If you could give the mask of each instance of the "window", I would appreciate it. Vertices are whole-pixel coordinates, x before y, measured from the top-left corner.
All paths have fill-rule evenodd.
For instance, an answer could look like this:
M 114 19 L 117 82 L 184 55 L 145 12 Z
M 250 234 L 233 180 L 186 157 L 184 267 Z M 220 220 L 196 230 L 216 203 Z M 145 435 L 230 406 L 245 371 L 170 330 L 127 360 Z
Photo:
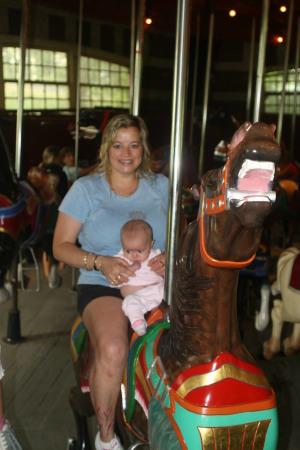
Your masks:
M 27 49 L 25 63 L 24 90 L 24 110 L 39 109 L 70 109 L 70 95 L 68 83 L 67 56 L 65 52 L 61 52 L 36 49 Z M 13 110 L 17 109 L 18 103 L 18 83 L 20 64 L 20 49 L 13 47 L 4 47 L 2 50 L 4 87 L 5 109 L 9 110 Z
M 130 81 L 129 68 L 127 67 L 101 60 L 82 56 L 80 66 L 80 105 L 85 108 L 102 107 L 129 108 L 130 104 L 130 98 L 129 87 Z
M 274 71 L 266 73 L 264 83 L 265 96 L 264 105 L 264 109 L 265 113 L 273 114 L 278 112 L 281 104 L 281 100 L 283 84 L 283 71 Z M 285 95 L 284 114 L 294 114 L 295 87 L 295 82 L 297 77 L 296 106 L 296 114 L 300 114 L 300 71 L 298 68 L 298 73 L 297 75 L 295 69 L 290 69 L 292 70 L 288 70 L 287 79 L 285 87 Z

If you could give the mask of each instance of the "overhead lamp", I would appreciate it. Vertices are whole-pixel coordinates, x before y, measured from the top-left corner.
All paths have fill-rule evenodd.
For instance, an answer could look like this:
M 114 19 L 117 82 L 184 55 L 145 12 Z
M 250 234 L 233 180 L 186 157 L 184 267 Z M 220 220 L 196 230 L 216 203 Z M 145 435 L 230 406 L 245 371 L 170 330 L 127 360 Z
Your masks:
M 147 17 L 145 18 L 145 22 L 147 25 L 151 25 L 152 24 L 152 20 L 151 17 Z
M 287 11 L 287 7 L 285 5 L 281 5 L 279 9 L 280 12 L 285 13 Z
M 275 42 L 279 44 L 282 44 L 284 40 L 285 39 L 281 36 L 275 36 Z
M 230 17 L 235 17 L 236 15 L 236 10 L 235 9 L 231 9 L 228 14 L 229 14 Z

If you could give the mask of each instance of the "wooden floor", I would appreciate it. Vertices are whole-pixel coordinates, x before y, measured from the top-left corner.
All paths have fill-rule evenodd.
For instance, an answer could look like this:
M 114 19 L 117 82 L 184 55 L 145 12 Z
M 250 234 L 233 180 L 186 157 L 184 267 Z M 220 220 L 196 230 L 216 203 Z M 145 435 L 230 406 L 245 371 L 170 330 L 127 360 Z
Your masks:
M 68 439 L 76 436 L 75 423 L 68 399 L 70 389 L 75 383 L 73 372 L 73 364 L 70 349 L 70 329 L 77 316 L 76 307 L 76 293 L 72 288 L 72 271 L 67 266 L 62 273 L 62 286 L 55 290 L 49 289 L 47 281 L 41 271 L 41 287 L 40 292 L 23 292 L 19 290 L 18 302 L 20 329 L 20 334 L 23 340 L 14 344 L 5 342 L 6 337 L 14 337 L 15 333 L 8 332 L 8 324 L 12 323 L 11 316 L 12 300 L 0 304 L 0 323 L 2 358 L 2 363 L 5 370 L 5 375 L 3 379 L 6 413 L 24 450 L 67 450 Z M 96 425 L 91 418 L 91 435 Z
M 13 344 L 5 342 L 5 338 L 12 336 L 7 329 L 11 319 L 12 300 L 0 304 L 0 325 L 2 356 L 2 361 L 5 371 L 3 381 L 6 409 L 6 414 L 14 429 L 24 450 L 67 450 L 68 440 L 76 435 L 75 423 L 69 403 L 69 392 L 75 381 L 69 341 L 71 327 L 77 316 L 76 307 L 76 293 L 72 288 L 73 281 L 72 270 L 67 267 L 62 271 L 62 284 L 57 290 L 50 290 L 47 282 L 41 270 L 41 287 L 39 292 L 23 292 L 18 289 L 18 306 L 20 321 L 20 334 L 23 340 Z M 282 355 L 277 356 L 270 362 L 260 359 L 262 344 L 270 332 L 270 328 L 259 334 L 254 328 L 254 319 L 250 317 L 243 323 L 243 337 L 245 345 L 265 372 L 275 391 L 278 405 L 279 425 L 279 438 L 277 450 L 300 450 L 300 352 L 288 358 Z M 91 441 L 92 443 L 96 430 L 95 416 L 89 419 Z M 33 272 L 30 278 L 31 282 L 28 287 L 33 287 Z

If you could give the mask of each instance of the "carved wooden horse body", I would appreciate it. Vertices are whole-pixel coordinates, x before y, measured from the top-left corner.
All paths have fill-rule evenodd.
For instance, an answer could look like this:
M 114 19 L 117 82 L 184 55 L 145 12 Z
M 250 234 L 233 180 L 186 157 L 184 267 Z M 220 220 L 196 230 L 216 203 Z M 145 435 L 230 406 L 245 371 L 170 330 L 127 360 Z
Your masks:
M 141 438 L 148 439 L 152 449 L 192 449 L 239 448 L 275 449 L 277 440 L 277 414 L 274 393 L 264 375 L 242 344 L 236 318 L 236 294 L 239 268 L 246 266 L 254 258 L 260 239 L 264 217 L 269 213 L 275 194 L 271 191 L 276 165 L 280 157 L 280 150 L 274 137 L 274 127 L 259 123 L 254 125 L 246 124 L 234 135 L 226 167 L 208 172 L 203 178 L 198 219 L 185 228 L 177 250 L 170 316 L 170 323 L 157 319 L 157 310 L 150 317 L 147 335 L 142 337 L 133 336 L 130 355 L 124 379 L 125 393 L 123 397 L 124 416 L 128 426 Z M 140 404 L 148 419 L 148 433 L 141 420 L 141 410 L 136 404 Z M 131 396 L 135 389 L 135 399 Z

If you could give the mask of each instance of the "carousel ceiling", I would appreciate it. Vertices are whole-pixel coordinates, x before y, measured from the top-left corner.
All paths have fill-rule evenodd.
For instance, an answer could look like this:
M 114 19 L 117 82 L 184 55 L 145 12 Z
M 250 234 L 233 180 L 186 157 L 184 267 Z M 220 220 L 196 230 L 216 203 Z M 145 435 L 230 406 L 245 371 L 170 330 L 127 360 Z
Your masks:
M 200 17 L 200 35 L 204 37 L 209 33 L 209 18 L 214 4 L 214 34 L 217 39 L 238 39 L 250 42 L 251 36 L 251 25 L 255 18 L 256 28 L 256 39 L 259 40 L 259 29 L 262 13 L 264 0 L 191 0 L 191 33 L 196 34 L 196 17 Z M 274 41 L 277 36 L 281 36 L 286 40 L 289 14 L 289 9 L 293 4 L 293 14 L 291 40 L 292 45 L 296 43 L 297 29 L 297 22 L 300 15 L 300 0 L 269 0 L 268 42 Z M 131 10 L 132 0 L 113 0 L 107 1 L 83 0 L 83 16 L 85 20 L 97 18 L 102 21 L 122 24 L 130 26 L 131 20 Z M 152 31 L 174 33 L 176 28 L 177 0 L 145 0 L 146 6 L 146 16 L 151 16 L 152 20 Z M 46 6 L 70 14 L 79 13 L 80 0 L 31 0 L 32 3 Z M 231 9 L 236 9 L 236 17 L 230 18 L 228 14 Z M 279 12 L 280 5 L 285 5 L 287 9 L 286 13 Z

